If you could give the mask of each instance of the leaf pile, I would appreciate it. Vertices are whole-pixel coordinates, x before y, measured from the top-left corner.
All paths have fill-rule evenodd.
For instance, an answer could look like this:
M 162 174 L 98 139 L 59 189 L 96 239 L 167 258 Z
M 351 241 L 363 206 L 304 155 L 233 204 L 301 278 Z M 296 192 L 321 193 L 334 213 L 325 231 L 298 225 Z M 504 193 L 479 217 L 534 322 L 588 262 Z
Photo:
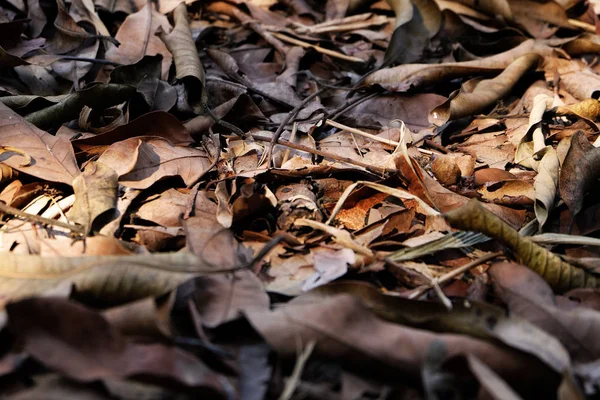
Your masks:
M 5 399 L 406 399 L 586 399 L 600 395 L 600 192 L 600 65 L 600 2 L 589 0 L 532 1 L 526 0 L 248 0 L 210 1 L 0 0 L 0 336 L 0 390 Z

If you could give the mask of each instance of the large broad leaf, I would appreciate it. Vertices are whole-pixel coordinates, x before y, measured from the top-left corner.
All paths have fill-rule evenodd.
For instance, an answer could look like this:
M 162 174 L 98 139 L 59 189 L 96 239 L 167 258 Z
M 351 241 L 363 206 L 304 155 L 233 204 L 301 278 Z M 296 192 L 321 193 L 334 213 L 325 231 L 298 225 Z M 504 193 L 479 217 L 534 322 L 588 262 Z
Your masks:
M 360 282 L 340 282 L 319 287 L 298 298 L 294 302 L 312 301 L 316 302 L 329 297 L 342 294 L 350 294 L 361 299 L 370 310 L 383 319 L 400 324 L 442 332 L 462 334 L 491 341 L 499 340 L 512 347 L 522 350 L 540 358 L 559 373 L 571 368 L 569 355 L 556 339 L 522 319 L 506 317 L 504 310 L 483 303 L 475 302 L 455 301 L 451 310 L 439 303 L 411 300 L 397 296 L 385 295 L 371 285 Z M 489 320 L 494 320 L 495 324 L 488 324 Z
M 0 146 L 12 147 L 22 153 L 4 151 L 0 156 L 0 162 L 20 171 L 49 181 L 65 183 L 70 185 L 75 177 L 77 177 L 80 173 L 71 144 L 66 138 L 54 136 L 35 127 L 3 104 L 0 104 Z M 31 159 L 27 164 L 27 156 Z
M 114 144 L 107 149 L 98 160 L 98 161 L 114 167 L 119 177 L 119 182 L 125 186 L 137 189 L 149 188 L 153 183 L 161 179 L 169 177 L 180 176 L 187 185 L 192 184 L 199 177 L 204 174 L 210 163 L 205 152 L 198 149 L 173 145 L 163 138 L 151 137 L 135 138 L 135 137 Z
M 8 321 L 7 328 L 11 336 L 19 342 L 22 350 L 47 367 L 79 381 L 88 382 L 106 379 L 121 379 L 142 376 L 165 379 L 177 384 L 200 389 L 210 398 L 222 398 L 221 393 L 227 385 L 227 381 L 211 370 L 193 355 L 182 350 L 162 344 L 139 344 L 125 338 L 98 313 L 75 303 L 51 298 L 47 299 L 29 299 L 7 306 Z
M 282 357 L 294 359 L 297 354 L 298 343 L 316 342 L 313 353 L 315 357 L 339 361 L 345 369 L 356 371 L 378 380 L 389 380 L 397 384 L 404 380 L 413 383 L 420 378 L 420 372 L 429 347 L 435 340 L 445 343 L 450 356 L 467 352 L 485 360 L 486 364 L 523 394 L 548 390 L 552 393 L 556 388 L 548 388 L 549 369 L 542 363 L 522 353 L 462 335 L 438 334 L 384 321 L 378 318 L 359 300 L 346 293 L 314 302 L 296 304 L 293 302 L 274 311 L 248 312 L 248 319 L 261 335 Z M 545 396 L 540 392 L 536 392 L 537 396 Z M 516 367 L 521 373 L 515 374 Z
M 118 303 L 150 296 L 157 296 L 172 290 L 188 279 L 205 273 L 218 272 L 218 269 L 207 266 L 202 259 L 186 252 L 149 255 L 59 257 L 25 256 L 3 253 L 0 269 L 0 295 L 3 303 L 33 296 L 46 294 L 69 285 L 73 285 L 78 295 L 108 303 Z
M 591 309 L 580 308 L 569 310 L 561 310 L 556 305 L 556 301 L 548 284 L 532 271 L 517 264 L 509 263 L 495 264 L 490 270 L 495 290 L 508 306 L 511 314 L 526 319 L 559 339 L 568 350 L 572 357 L 574 362 L 587 362 L 595 360 L 600 357 L 600 343 L 594 339 L 600 332 L 600 313 Z

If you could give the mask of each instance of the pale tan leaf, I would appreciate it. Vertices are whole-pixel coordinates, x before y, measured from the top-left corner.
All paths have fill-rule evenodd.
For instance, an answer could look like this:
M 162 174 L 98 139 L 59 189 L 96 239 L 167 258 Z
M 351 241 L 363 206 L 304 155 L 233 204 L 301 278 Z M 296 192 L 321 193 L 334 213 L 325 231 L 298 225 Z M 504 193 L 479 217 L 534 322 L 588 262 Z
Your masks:
M 70 184 L 80 173 L 70 141 L 62 137 L 57 137 L 39 129 L 27 122 L 20 116 L 4 105 L 0 103 L 0 146 L 8 146 L 19 149 L 23 153 L 17 155 L 6 152 L 0 155 L 0 161 L 16 170 L 50 181 Z M 21 154 L 26 154 L 32 160 L 24 166 L 23 162 L 28 159 Z
M 137 189 L 143 189 L 147 188 L 160 179 L 176 176 L 180 176 L 187 185 L 192 183 L 203 174 L 210 164 L 204 151 L 193 148 L 173 145 L 167 140 L 157 137 L 144 137 L 142 138 L 133 138 L 118 142 L 109 147 L 98 160 L 106 165 L 115 166 L 119 178 L 119 182 L 124 186 Z
M 78 294 L 87 298 L 92 298 L 109 303 L 115 303 L 134 300 L 149 296 L 157 296 L 172 290 L 189 278 L 205 273 L 219 272 L 205 265 L 200 258 L 185 252 L 145 255 L 60 257 L 26 256 L 7 253 L 2 255 L 3 262 L 0 266 L 0 297 L 3 304 L 15 300 L 42 294 L 68 282 L 72 283 Z
M 86 165 L 82 174 L 77 177 L 73 182 L 73 186 L 76 200 L 67 217 L 73 222 L 85 226 L 85 232 L 89 232 L 96 218 L 102 214 L 116 207 L 117 199 L 118 177 L 114 170 L 102 163 L 92 161 Z

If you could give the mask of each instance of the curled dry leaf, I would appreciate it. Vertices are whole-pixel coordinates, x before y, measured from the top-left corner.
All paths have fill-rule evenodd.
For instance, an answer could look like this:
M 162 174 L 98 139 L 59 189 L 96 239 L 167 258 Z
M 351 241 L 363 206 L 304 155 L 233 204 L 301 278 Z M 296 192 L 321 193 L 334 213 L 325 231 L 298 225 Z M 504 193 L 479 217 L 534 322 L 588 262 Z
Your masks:
M 572 289 L 586 287 L 595 288 L 600 287 L 600 276 L 596 276 L 590 272 L 574 266 L 564 261 L 557 255 L 534 243 L 526 237 L 521 237 L 519 233 L 482 206 L 477 200 L 472 200 L 462 207 L 446 213 L 445 218 L 452 227 L 464 230 L 471 230 L 480 232 L 500 242 L 512 250 L 520 261 L 544 278 L 554 290 L 561 293 Z
M 110 84 L 94 84 L 89 87 L 81 91 L 72 94 L 63 99 L 58 103 L 38 111 L 28 114 L 25 118 L 27 121 L 40 128 L 48 128 L 79 117 L 82 107 L 87 106 L 93 109 L 95 108 L 102 109 L 116 105 L 128 100 L 135 94 L 136 90 L 134 87 L 128 85 Z
M 543 156 L 537 167 L 538 173 L 534 181 L 535 197 L 535 213 L 540 227 L 543 227 L 555 205 L 558 192 L 559 176 L 559 160 L 555 149 L 549 146 L 540 151 Z
M 364 81 L 364 85 L 379 85 L 389 90 L 396 91 L 405 91 L 412 87 L 422 86 L 454 78 L 470 75 L 474 73 L 489 74 L 500 72 L 510 65 L 515 59 L 529 53 L 533 53 L 543 56 L 553 55 L 554 49 L 540 42 L 533 40 L 527 40 L 515 48 L 496 55 L 472 61 L 436 64 L 411 64 L 403 65 L 392 68 L 385 68 L 371 74 Z
M 568 206 L 573 219 L 582 209 L 586 193 L 591 189 L 599 175 L 600 171 L 600 148 L 593 147 L 586 138 L 582 131 L 578 131 L 571 139 L 571 144 L 560 173 L 560 193 L 562 198 Z
M 539 54 L 531 53 L 522 56 L 513 61 L 503 72 L 494 79 L 470 81 L 464 84 L 460 90 L 451 94 L 447 102 L 431 111 L 429 121 L 434 124 L 440 126 L 451 120 L 457 119 L 479 113 L 485 110 L 507 95 L 521 78 L 530 70 L 536 68 L 543 58 Z
M 187 8 L 185 3 L 181 3 L 173 10 L 173 17 L 175 25 L 173 29 L 170 33 L 161 32 L 160 36 L 173 56 L 176 70 L 176 78 L 186 84 L 188 100 L 197 114 L 203 113 L 206 102 L 207 94 L 205 88 L 206 85 L 204 69 L 201 63 L 190 29 L 187 13 Z
M 82 174 L 75 178 L 73 182 L 73 187 L 75 195 L 75 202 L 68 214 L 68 218 L 73 222 L 84 226 L 84 231 L 88 234 L 97 218 L 106 212 L 116 207 L 117 199 L 118 177 L 115 171 L 109 167 L 99 162 L 91 161 L 85 168 Z
M 148 296 L 156 296 L 166 293 L 185 281 L 200 274 L 219 271 L 206 265 L 203 260 L 189 253 L 180 252 L 149 255 L 59 257 L 25 256 L 10 254 L 3 254 L 3 261 L 0 267 L 0 295 L 4 304 L 11 301 L 28 297 L 39 296 L 68 284 L 72 284 L 78 295 L 84 298 L 100 300 L 107 303 L 117 303 L 134 300 Z

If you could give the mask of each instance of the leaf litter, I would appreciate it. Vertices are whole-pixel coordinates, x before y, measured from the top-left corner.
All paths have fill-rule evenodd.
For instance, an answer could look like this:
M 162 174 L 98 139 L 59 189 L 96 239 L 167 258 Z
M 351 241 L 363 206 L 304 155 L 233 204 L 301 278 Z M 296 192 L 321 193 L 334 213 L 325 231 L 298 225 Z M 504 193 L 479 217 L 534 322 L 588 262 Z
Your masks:
M 599 1 L 366 0 L 130 1 L 77 0 L 52 2 L 0 0 L 0 252 L 1 392 L 6 399 L 55 398 L 126 399 L 365 399 L 369 398 L 592 399 L 600 394 L 600 350 L 595 340 L 600 332 L 600 194 L 595 189 L 598 183 L 600 132 Z

